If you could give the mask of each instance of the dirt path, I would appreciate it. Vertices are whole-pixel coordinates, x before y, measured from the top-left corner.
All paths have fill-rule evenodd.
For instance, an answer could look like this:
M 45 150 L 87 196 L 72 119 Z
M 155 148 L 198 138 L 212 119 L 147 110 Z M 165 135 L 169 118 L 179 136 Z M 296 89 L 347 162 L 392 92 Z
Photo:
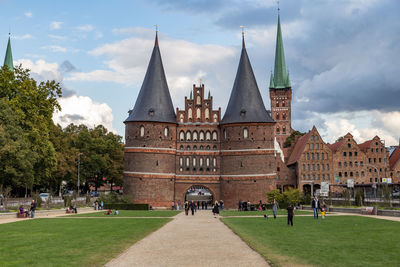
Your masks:
M 183 212 L 174 217 L 174 220 L 135 244 L 118 257 L 106 264 L 106 266 L 269 266 L 262 256 L 254 251 L 218 219 L 213 217 L 210 211 L 199 211 L 193 216 L 186 216 Z

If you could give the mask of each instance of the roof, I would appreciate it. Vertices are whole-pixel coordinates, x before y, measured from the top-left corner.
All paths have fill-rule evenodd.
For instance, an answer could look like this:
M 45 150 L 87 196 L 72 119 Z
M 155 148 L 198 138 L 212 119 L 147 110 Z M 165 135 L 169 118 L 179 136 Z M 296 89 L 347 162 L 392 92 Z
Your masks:
M 343 143 L 345 140 L 343 139 L 339 141 L 332 144 L 328 144 L 328 146 L 332 151 L 333 153 L 337 153 L 336 152 Z
M 15 70 L 14 69 L 13 64 L 13 60 L 11 46 L 10 38 L 9 36 L 8 41 L 6 52 L 4 63 L 4 66 L 8 66 L 11 71 Z
M 393 169 L 398 161 L 399 161 L 400 157 L 400 146 L 398 146 L 391 155 L 389 159 L 389 160 L 390 169 L 394 170 Z
M 244 37 L 243 39 L 243 45 L 239 65 L 227 108 L 223 118 L 220 124 L 238 123 L 261 122 L 275 122 L 273 120 L 266 110 L 250 63 L 244 43 Z
M 290 165 L 296 163 L 299 159 L 310 137 L 311 133 L 311 131 L 308 132 L 308 133 L 299 138 L 292 153 L 291 154 L 289 159 L 287 165 Z
M 172 101 L 166 79 L 158 43 L 158 37 L 156 33 L 155 43 L 151 57 L 144 80 L 135 104 L 133 110 L 129 112 L 129 116 L 124 122 L 139 121 L 146 121 L 161 122 L 176 123 L 176 117 Z
M 370 146 L 370 145 L 373 140 L 368 140 L 361 144 L 359 144 L 360 149 L 364 152 L 366 152 Z
M 283 43 L 282 36 L 280 21 L 280 16 L 278 13 L 278 18 L 277 35 L 276 42 L 275 59 L 274 72 L 273 77 L 271 74 L 271 78 L 273 78 L 273 82 L 270 82 L 270 88 L 275 88 L 275 89 L 292 87 L 291 86 L 291 85 L 288 73 L 287 74 L 285 59 Z

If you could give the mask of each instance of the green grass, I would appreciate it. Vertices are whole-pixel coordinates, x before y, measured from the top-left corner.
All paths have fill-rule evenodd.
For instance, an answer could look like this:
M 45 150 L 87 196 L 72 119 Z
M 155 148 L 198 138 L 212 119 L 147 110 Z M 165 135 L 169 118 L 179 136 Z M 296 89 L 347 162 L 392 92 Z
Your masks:
M 78 209 L 78 214 L 74 215 L 70 215 L 68 216 L 85 217 L 104 217 L 108 218 L 129 217 L 172 217 L 180 213 L 182 211 L 177 211 L 167 210 L 163 211 L 163 210 L 152 211 L 136 210 L 119 210 L 119 215 L 105 215 L 106 212 L 107 214 L 107 210 L 99 211 L 101 212 L 89 213 L 79 214 L 79 210 Z M 112 210 L 114 214 L 114 212 L 116 210 Z
M 272 210 L 260 211 L 246 211 L 228 210 L 222 210 L 224 211 L 220 211 L 220 215 L 223 216 L 260 216 L 266 214 L 273 217 L 273 213 Z M 299 215 L 308 214 L 313 214 L 312 211 L 295 210 L 295 214 Z M 279 215 L 287 215 L 286 210 L 279 209 L 277 213 Z
M 113 258 L 117 256 L 131 245 L 162 226 L 172 219 L 127 219 L 105 220 L 83 219 L 56 218 L 52 219 L 37 219 L 5 224 L 0 224 L 0 266 L 101 266 Z
M 286 218 L 282 218 L 264 220 L 263 218 L 226 218 L 220 219 L 226 224 L 248 244 L 276 266 L 298 265 L 335 266 L 400 266 L 400 258 L 398 254 L 400 250 L 400 223 L 392 221 L 356 216 L 327 216 L 325 220 L 315 220 L 311 217 L 294 217 L 294 227 L 288 227 Z

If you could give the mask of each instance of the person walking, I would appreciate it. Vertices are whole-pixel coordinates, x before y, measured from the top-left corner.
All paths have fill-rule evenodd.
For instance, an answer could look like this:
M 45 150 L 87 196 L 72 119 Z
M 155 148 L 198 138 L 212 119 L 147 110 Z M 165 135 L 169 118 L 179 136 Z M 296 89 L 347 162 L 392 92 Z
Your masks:
M 258 210 L 261 211 L 262 209 L 262 201 L 261 200 L 259 201 Z
M 275 198 L 274 201 L 272 209 L 274 218 L 275 220 L 276 218 L 277 210 L 279 209 L 279 205 L 277 201 L 276 200 Z
M 294 209 L 294 208 L 292 204 L 289 204 L 287 208 L 287 212 L 288 218 L 287 216 L 288 226 L 290 225 L 293 226 Z
M 191 200 L 189 205 L 191 210 L 192 216 L 194 215 L 195 209 L 195 203 L 192 201 Z
M 100 207 L 101 205 L 101 210 L 103 210 L 104 206 L 103 200 L 102 202 L 101 200 Z
M 312 205 L 312 208 L 314 212 L 314 219 L 318 219 L 318 215 L 320 208 L 320 203 L 317 196 L 314 196 L 314 200 L 313 198 L 311 205 Z
M 215 203 L 212 210 L 214 217 L 215 219 L 217 214 L 219 215 L 219 205 L 218 201 L 215 201 Z
M 175 203 L 173 200 L 171 203 L 171 210 L 175 210 Z
M 32 200 L 31 204 L 30 209 L 31 218 L 34 218 L 35 216 L 36 207 L 36 203 L 35 200 Z
M 239 200 L 238 205 L 238 211 L 241 211 L 242 209 L 242 202 L 243 201 Z
M 187 216 L 188 216 L 189 206 L 189 204 L 187 200 L 184 204 L 185 214 Z

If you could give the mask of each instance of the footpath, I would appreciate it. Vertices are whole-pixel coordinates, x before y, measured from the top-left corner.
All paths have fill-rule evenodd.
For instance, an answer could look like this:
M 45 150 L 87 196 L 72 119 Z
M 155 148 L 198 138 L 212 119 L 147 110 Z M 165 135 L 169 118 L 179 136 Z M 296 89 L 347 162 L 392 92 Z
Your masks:
M 107 267 L 114 266 L 261 266 L 269 266 L 262 256 L 253 250 L 217 218 L 215 218 L 209 210 L 205 211 L 201 210 L 196 212 L 194 216 L 190 214 L 187 216 L 183 213 L 178 214 L 174 219 L 163 227 L 136 243 L 119 256 L 106 264 Z

